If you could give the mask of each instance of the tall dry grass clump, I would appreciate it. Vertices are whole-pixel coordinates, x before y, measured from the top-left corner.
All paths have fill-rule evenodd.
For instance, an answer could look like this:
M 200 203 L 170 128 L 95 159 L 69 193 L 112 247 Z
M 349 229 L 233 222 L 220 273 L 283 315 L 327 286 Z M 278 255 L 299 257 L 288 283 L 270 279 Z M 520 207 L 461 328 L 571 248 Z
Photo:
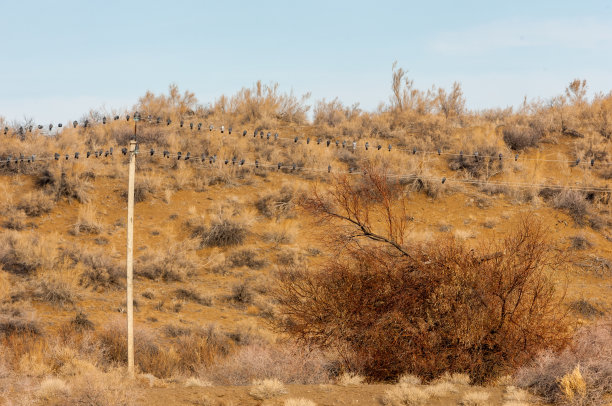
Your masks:
M 56 247 L 53 243 L 50 238 L 43 239 L 38 235 L 31 233 L 22 233 L 12 230 L 4 231 L 0 236 L 0 264 L 5 271 L 15 274 L 25 276 L 30 275 L 40 268 L 49 268 L 54 264 L 57 259 Z
M 401 186 L 391 183 L 383 171 L 371 167 L 359 185 L 341 177 L 327 194 L 314 189 L 311 197 L 302 201 L 302 206 L 331 227 L 324 230 L 344 249 L 344 256 L 331 258 L 318 269 L 292 269 L 280 273 L 275 294 L 282 317 L 277 320 L 277 328 L 305 343 L 337 349 L 349 369 L 361 371 L 370 379 L 381 380 L 394 379 L 407 372 L 429 380 L 448 372 L 465 372 L 477 383 L 485 382 L 512 371 L 532 359 L 541 349 L 562 347 L 566 342 L 567 332 L 564 313 L 560 312 L 562 297 L 549 275 L 563 269 L 564 257 L 548 240 L 546 232 L 535 217 L 525 217 L 503 239 L 481 242 L 475 250 L 448 236 L 426 246 L 406 241 L 406 212 L 401 197 Z

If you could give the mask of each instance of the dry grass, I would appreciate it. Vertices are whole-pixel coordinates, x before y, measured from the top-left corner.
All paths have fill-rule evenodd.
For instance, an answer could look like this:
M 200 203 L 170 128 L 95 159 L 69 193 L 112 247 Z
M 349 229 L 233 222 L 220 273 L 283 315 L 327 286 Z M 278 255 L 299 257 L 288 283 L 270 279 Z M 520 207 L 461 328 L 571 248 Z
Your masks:
M 55 206 L 55 201 L 47 193 L 40 191 L 26 193 L 18 203 L 16 207 L 19 210 L 23 211 L 27 216 L 36 217 L 49 213 Z
M 365 380 L 366 379 L 362 376 L 358 374 L 352 373 L 344 373 L 336 380 L 336 384 L 340 386 L 359 386 L 363 384 Z
M 587 385 L 580 371 L 580 366 L 576 364 L 576 367 L 570 372 L 566 374 L 560 379 L 559 384 L 560 391 L 564 400 L 570 404 L 584 404 L 586 401 Z
M 262 380 L 254 380 L 252 383 L 252 387 L 249 394 L 256 399 L 261 400 L 270 399 L 287 393 L 287 390 L 284 385 L 280 380 L 276 379 L 264 379 Z
M 383 405 L 388 406 L 417 406 L 426 405 L 431 397 L 425 389 L 415 386 L 406 384 L 398 384 L 386 391 L 382 398 Z
M 43 380 L 40 385 L 37 396 L 43 399 L 48 400 L 51 398 L 63 397 L 67 397 L 70 393 L 70 388 L 68 384 L 63 380 L 58 378 L 50 377 Z
M 38 320 L 33 313 L 29 313 L 17 307 L 3 306 L 0 309 L 0 338 L 7 337 L 13 335 L 24 335 L 37 336 L 42 334 L 42 329 Z
M 195 377 L 189 377 L 189 378 L 185 380 L 184 385 L 186 387 L 209 387 L 213 385 L 209 381 L 205 381 Z
M 195 274 L 200 269 L 201 264 L 198 258 L 195 254 L 195 250 L 199 244 L 194 240 L 183 240 L 185 241 L 166 244 L 165 249 L 145 254 L 139 257 L 136 262 L 134 269 L 135 274 L 141 276 L 154 280 L 173 281 L 182 281 L 186 278 Z
M 56 247 L 54 238 L 43 238 L 33 233 L 21 233 L 11 230 L 3 232 L 0 236 L 0 263 L 5 271 L 19 275 L 29 275 L 41 268 L 51 268 L 57 259 Z
M 180 300 L 191 301 L 200 304 L 204 306 L 212 306 L 212 298 L 207 296 L 203 296 L 194 289 L 192 288 L 180 288 L 174 291 L 175 297 Z
M 295 346 L 264 345 L 258 342 L 241 348 L 225 359 L 221 360 L 216 364 L 203 369 L 201 372 L 204 378 L 220 385 L 245 385 L 254 380 L 277 378 L 289 384 L 320 384 L 330 382 L 329 374 L 331 365 L 330 361 L 319 351 L 308 351 Z
M 59 307 L 63 307 L 67 305 L 72 305 L 79 299 L 79 295 L 75 292 L 75 288 L 67 279 L 57 275 L 46 275 L 32 282 L 31 287 L 31 294 L 34 299 L 48 303 Z
M 303 398 L 289 398 L 291 399 L 286 399 L 284 403 L 284 406 L 316 406 L 315 402 L 311 400 Z
M 490 404 L 489 399 L 491 394 L 485 390 L 479 389 L 480 390 L 472 389 L 463 394 L 461 401 L 461 404 L 465 406 L 485 406 Z
M 2 224 L 3 227 L 9 229 L 13 230 L 20 231 L 26 228 L 27 226 L 26 222 L 27 218 L 25 211 L 17 209 L 12 208 L 4 213 L 5 219 Z
M 97 213 L 95 206 L 89 204 L 84 206 L 79 209 L 77 220 L 70 231 L 72 235 L 88 234 L 93 235 L 97 235 L 101 233 L 104 228 L 101 220 Z

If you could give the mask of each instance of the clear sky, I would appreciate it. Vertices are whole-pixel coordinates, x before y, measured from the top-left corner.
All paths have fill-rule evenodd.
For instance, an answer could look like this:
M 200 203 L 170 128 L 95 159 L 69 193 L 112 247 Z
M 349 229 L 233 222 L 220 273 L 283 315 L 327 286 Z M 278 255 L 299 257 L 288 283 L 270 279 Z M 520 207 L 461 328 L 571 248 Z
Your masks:
M 0 0 L 0 115 L 10 120 L 32 117 L 38 122 L 64 121 L 82 116 L 91 108 L 122 109 L 133 105 L 146 90 L 165 93 L 170 82 L 194 92 L 201 103 L 211 102 L 221 94 L 232 94 L 242 87 L 252 85 L 255 81 L 278 82 L 283 91 L 312 92 L 311 101 L 338 96 L 343 102 L 371 110 L 389 98 L 392 63 L 397 60 L 419 88 L 451 85 L 455 80 L 462 83 L 469 108 L 518 106 L 525 97 L 546 99 L 560 93 L 573 78 L 586 78 L 591 93 L 612 91 L 612 0 L 552 1 L 424 1 L 234 1 L 54 1 Z

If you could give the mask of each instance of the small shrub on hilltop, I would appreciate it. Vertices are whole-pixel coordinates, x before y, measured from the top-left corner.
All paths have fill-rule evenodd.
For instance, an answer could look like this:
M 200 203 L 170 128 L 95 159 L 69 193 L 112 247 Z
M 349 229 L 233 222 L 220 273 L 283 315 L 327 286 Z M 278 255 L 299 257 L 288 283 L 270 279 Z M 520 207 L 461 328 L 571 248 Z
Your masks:
M 296 269 L 281 272 L 274 293 L 281 317 L 274 321 L 279 329 L 306 343 L 339 351 L 348 369 L 360 371 L 372 380 L 390 380 L 409 372 L 430 381 L 448 371 L 467 373 L 475 383 L 485 382 L 512 371 L 530 360 L 542 349 L 562 347 L 566 342 L 567 332 L 564 312 L 560 311 L 562 298 L 549 276 L 550 271 L 558 272 L 564 265 L 564 257 L 547 239 L 547 234 L 533 217 L 527 217 L 501 240 L 484 242 L 475 249 L 446 236 L 431 244 L 408 244 L 403 241 L 406 215 L 401 201 L 394 198 L 393 186 L 382 172 L 368 170 L 366 177 L 372 193 L 380 194 L 378 200 L 371 199 L 346 179 L 341 179 L 326 196 L 316 190 L 301 205 L 329 225 L 328 235 L 342 244 L 344 256 L 331 258 L 318 270 Z M 370 221 L 384 217 L 386 227 L 379 229 L 378 224 Z

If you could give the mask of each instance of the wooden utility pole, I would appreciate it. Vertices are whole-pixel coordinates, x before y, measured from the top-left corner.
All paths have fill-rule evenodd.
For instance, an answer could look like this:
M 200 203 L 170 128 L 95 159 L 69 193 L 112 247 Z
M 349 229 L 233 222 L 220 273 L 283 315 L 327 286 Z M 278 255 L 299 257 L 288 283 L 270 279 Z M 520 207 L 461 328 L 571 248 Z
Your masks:
M 130 155 L 129 160 L 128 200 L 127 233 L 127 300 L 127 331 L 128 367 L 128 372 L 131 377 L 134 377 L 134 341 L 133 298 L 133 236 L 134 214 L 134 188 L 136 147 L 137 143 L 136 140 L 131 140 L 129 151 Z

